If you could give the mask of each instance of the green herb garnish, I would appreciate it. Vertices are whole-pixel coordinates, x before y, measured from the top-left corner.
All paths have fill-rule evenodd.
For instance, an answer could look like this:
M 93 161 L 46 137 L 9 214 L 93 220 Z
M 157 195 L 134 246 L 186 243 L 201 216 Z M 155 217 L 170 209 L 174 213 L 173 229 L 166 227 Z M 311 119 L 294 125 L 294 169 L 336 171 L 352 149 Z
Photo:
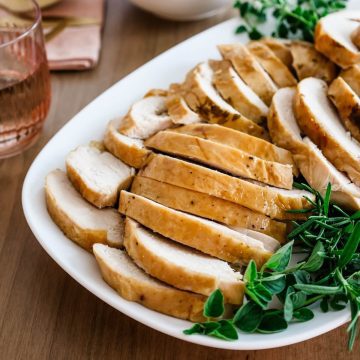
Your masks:
M 236 32 L 239 33 L 247 32 L 249 36 L 252 40 L 257 40 L 263 36 L 258 27 L 261 24 L 266 22 L 268 18 L 268 14 L 272 14 L 276 21 L 275 28 L 271 36 L 283 38 L 299 38 L 309 41 L 313 41 L 314 35 L 314 31 L 316 24 L 320 18 L 346 7 L 347 0 L 296 0 L 292 1 L 286 0 L 236 0 L 234 4 L 235 8 L 239 9 L 240 14 L 245 23 L 237 28 Z
M 207 319 L 207 321 L 203 323 L 195 323 L 190 329 L 184 330 L 184 334 L 190 335 L 193 334 L 201 334 L 216 337 L 225 340 L 238 340 L 238 334 L 235 326 L 232 320 L 228 320 L 222 319 L 217 321 L 213 321 L 213 318 L 217 318 L 221 317 L 224 313 L 224 300 L 222 292 L 218 288 L 210 295 L 205 303 L 204 307 L 203 314 Z
M 293 322 L 303 322 L 311 320 L 315 316 L 309 306 L 319 301 L 322 312 L 343 310 L 350 303 L 351 321 L 348 327 L 349 337 L 349 349 L 352 349 L 358 331 L 360 311 L 360 211 L 351 214 L 330 202 L 331 188 L 330 183 L 324 196 L 305 184 L 295 184 L 297 188 L 312 192 L 316 196 L 316 200 L 311 202 L 313 206 L 306 220 L 293 222 L 294 229 L 288 236 L 290 241 L 276 252 L 261 268 L 257 269 L 255 262 L 251 260 L 248 265 L 244 274 L 245 290 L 245 301 L 230 320 L 216 320 L 224 314 L 224 301 L 222 293 L 219 289 L 211 294 L 204 307 L 204 312 L 207 322 L 194 324 L 192 328 L 184 331 L 185 334 L 201 334 L 213 336 L 227 340 L 236 340 L 238 337 L 236 329 L 248 333 L 273 333 L 283 331 Z M 304 254 L 303 259 L 294 266 L 290 266 L 293 249 Z M 276 296 L 282 305 L 277 309 L 269 309 L 269 304 Z

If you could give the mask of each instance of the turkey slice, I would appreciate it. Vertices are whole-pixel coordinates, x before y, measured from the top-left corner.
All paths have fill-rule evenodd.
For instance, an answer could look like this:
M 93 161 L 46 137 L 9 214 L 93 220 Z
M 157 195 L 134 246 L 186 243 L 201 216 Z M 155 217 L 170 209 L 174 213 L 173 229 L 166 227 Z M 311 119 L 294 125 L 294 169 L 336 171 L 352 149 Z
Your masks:
M 350 137 L 346 130 L 343 126 L 335 108 L 327 96 L 328 88 L 324 81 L 314 78 L 309 78 L 301 81 L 297 88 L 297 93 L 295 97 L 295 112 L 296 118 L 301 129 L 321 150 L 327 159 L 340 171 L 345 172 L 354 183 L 360 185 L 360 145 Z

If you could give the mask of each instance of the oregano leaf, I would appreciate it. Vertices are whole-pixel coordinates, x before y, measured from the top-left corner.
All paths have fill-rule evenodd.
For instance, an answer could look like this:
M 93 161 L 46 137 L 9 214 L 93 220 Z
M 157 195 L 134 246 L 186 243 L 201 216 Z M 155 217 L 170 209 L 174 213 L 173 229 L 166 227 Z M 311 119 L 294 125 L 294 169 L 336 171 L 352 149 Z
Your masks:
M 224 312 L 224 298 L 222 292 L 218 289 L 211 293 L 211 294 L 206 301 L 204 307 L 203 313 L 205 318 L 216 318 L 222 316 Z
M 243 281 L 244 279 L 245 284 L 252 283 L 257 279 L 257 270 L 256 263 L 253 261 L 255 260 L 250 260 L 249 264 L 248 265 L 244 274 Z
M 257 304 L 251 301 L 249 301 L 237 310 L 233 319 L 234 325 L 240 330 L 248 333 L 255 332 L 263 316 L 264 312 L 262 308 Z
M 312 310 L 308 308 L 301 308 L 299 309 L 294 311 L 293 314 L 293 318 L 297 320 L 297 321 L 304 322 L 308 321 L 314 318 L 314 314 Z
M 193 326 L 188 329 L 187 329 L 182 332 L 187 335 L 198 334 L 204 334 L 204 332 L 203 328 L 200 323 L 195 323 Z
M 230 341 L 237 340 L 238 338 L 238 334 L 235 327 L 231 321 L 227 320 L 221 320 L 218 323 L 219 325 L 220 326 L 207 334 L 221 339 Z
M 286 329 L 287 329 L 288 325 L 284 318 L 282 316 L 275 314 L 268 313 L 263 316 L 263 317 L 257 329 L 258 332 L 265 333 L 269 334 L 272 333 L 280 332 Z
M 291 258 L 293 243 L 293 241 L 290 241 L 275 252 L 267 261 L 263 266 L 262 269 L 271 269 L 271 270 L 279 272 L 285 270 L 289 263 Z
M 321 241 L 318 241 L 313 249 L 313 250 L 309 258 L 304 265 L 301 266 L 301 269 L 304 270 L 311 272 L 315 272 L 321 268 L 324 262 L 324 257 L 320 255 L 321 252 L 322 254 L 325 250 L 324 246 Z

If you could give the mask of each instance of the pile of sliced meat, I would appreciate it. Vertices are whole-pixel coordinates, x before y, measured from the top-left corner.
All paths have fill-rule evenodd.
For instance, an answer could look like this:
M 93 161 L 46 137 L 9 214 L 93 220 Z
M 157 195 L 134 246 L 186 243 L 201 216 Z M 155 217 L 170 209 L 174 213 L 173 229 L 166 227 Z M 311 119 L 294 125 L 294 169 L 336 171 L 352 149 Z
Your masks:
M 267 38 L 247 44 L 227 44 L 218 46 L 222 59 L 203 62 L 190 70 L 182 84 L 171 84 L 168 90 L 152 90 L 131 106 L 127 114 L 109 122 L 102 143 L 93 142 L 75 149 L 66 157 L 66 172 L 56 169 L 47 176 L 45 190 L 49 214 L 67 237 L 95 255 L 103 277 L 122 297 L 171 316 L 196 321 L 202 320 L 202 309 L 207 297 L 216 289 L 221 289 L 227 304 L 240 305 L 245 291 L 240 267 L 253 259 L 259 267 L 285 242 L 290 226 L 289 221 L 306 215 L 287 211 L 302 210 L 312 206 L 304 197 L 315 198 L 310 192 L 293 189 L 293 177 L 301 173 L 311 186 L 323 193 L 330 181 L 333 188 L 333 201 L 352 209 L 360 209 L 360 134 L 359 130 L 360 112 L 360 68 L 353 64 L 340 72 L 339 67 L 345 65 L 329 55 L 328 48 L 299 41 L 293 42 Z M 331 26 L 324 19 L 318 26 L 318 38 L 336 37 Z

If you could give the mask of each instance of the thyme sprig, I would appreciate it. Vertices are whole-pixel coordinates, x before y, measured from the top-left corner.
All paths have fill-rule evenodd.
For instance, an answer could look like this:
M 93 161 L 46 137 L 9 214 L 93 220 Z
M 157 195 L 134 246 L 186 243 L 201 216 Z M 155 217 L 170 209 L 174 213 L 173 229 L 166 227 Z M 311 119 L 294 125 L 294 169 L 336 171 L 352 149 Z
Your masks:
M 201 334 L 218 337 L 227 340 L 234 340 L 238 338 L 237 330 L 249 333 L 257 332 L 262 333 L 272 333 L 285 330 L 291 322 L 303 322 L 311 320 L 315 315 L 309 306 L 320 301 L 320 307 L 323 312 L 343 310 L 349 304 L 351 312 L 351 321 L 347 329 L 349 333 L 349 349 L 353 348 L 359 325 L 360 309 L 360 211 L 351 214 L 340 207 L 330 202 L 331 194 L 331 185 L 329 184 L 324 196 L 305 184 L 296 184 L 297 188 L 309 191 L 315 195 L 315 201 L 308 199 L 312 206 L 306 220 L 293 222 L 294 228 L 288 236 L 290 241 L 276 252 L 261 268 L 257 269 L 255 262 L 251 260 L 244 273 L 245 293 L 245 300 L 243 305 L 239 308 L 231 319 L 217 321 L 224 313 L 224 301 L 221 291 L 217 290 L 209 297 L 204 309 L 204 315 L 209 321 L 197 324 L 183 332 L 187 334 Z M 304 254 L 303 259 L 294 265 L 290 265 L 294 247 L 299 251 Z M 270 308 L 270 302 L 276 297 L 280 302 L 280 308 Z M 291 212 L 304 212 L 300 210 Z
M 237 33 L 247 32 L 250 38 L 254 40 L 261 38 L 263 35 L 259 29 L 259 25 L 266 22 L 270 13 L 275 19 L 275 28 L 271 36 L 283 38 L 299 38 L 309 41 L 313 41 L 314 31 L 316 24 L 320 18 L 346 7 L 347 0 L 296 0 L 292 1 L 286 0 L 236 0 L 234 4 L 235 8 L 239 9 L 240 14 L 245 23 L 237 28 Z

